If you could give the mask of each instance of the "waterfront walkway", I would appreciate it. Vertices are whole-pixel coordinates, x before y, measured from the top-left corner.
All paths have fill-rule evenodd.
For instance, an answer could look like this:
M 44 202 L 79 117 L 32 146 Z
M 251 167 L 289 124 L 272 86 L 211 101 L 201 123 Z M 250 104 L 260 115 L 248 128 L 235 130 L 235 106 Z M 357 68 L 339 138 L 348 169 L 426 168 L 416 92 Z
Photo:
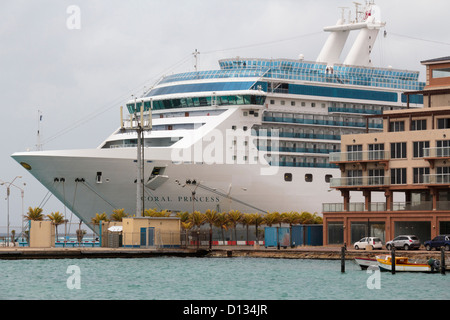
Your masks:
M 0 259 L 63 259 L 86 258 L 144 258 L 165 256 L 186 257 L 242 257 L 265 258 L 296 259 L 319 259 L 332 260 L 341 259 L 341 247 L 337 246 L 317 247 L 300 247 L 283 249 L 248 246 L 213 246 L 210 251 L 208 247 L 192 248 L 159 249 L 155 248 L 90 248 L 86 247 L 72 248 L 40 248 L 18 247 L 0 248 Z M 397 250 L 397 256 L 406 256 L 412 259 L 428 260 L 429 258 L 440 259 L 441 251 L 429 251 L 419 250 L 409 251 Z M 350 261 L 356 257 L 375 257 L 376 255 L 391 254 L 386 250 L 354 250 L 349 248 L 345 253 L 345 258 Z M 449 258 L 449 253 L 446 253 L 446 262 Z

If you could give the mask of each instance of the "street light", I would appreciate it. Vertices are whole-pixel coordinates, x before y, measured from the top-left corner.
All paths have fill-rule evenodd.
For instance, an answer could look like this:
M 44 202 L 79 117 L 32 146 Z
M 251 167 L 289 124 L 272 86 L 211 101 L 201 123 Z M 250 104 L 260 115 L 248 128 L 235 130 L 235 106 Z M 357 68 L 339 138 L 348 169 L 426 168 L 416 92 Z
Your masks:
M 7 231 L 8 247 L 9 245 L 9 239 L 10 235 L 9 230 L 10 225 L 9 216 L 9 202 L 10 190 L 10 186 L 12 185 L 20 189 L 20 188 L 14 185 L 13 182 L 18 178 L 22 178 L 22 176 L 17 176 L 10 182 L 5 182 L 1 180 L 0 181 L 1 181 L 0 185 L 5 185 L 7 189 Z M 23 207 L 23 202 L 22 205 Z M 23 208 L 22 209 L 23 211 Z

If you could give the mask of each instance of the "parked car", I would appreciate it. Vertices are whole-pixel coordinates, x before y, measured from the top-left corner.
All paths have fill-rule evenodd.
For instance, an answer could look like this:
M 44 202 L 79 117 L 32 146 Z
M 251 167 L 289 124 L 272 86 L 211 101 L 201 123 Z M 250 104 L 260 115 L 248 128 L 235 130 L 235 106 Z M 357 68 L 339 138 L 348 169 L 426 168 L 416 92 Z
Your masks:
M 386 242 L 386 249 L 390 250 L 394 247 L 397 249 L 403 249 L 407 250 L 414 249 L 419 249 L 421 245 L 419 240 L 417 236 L 413 235 L 400 235 L 396 237 L 393 240 Z
M 426 241 L 424 244 L 425 247 L 427 251 L 429 251 L 434 248 L 439 251 L 441 247 L 444 247 L 446 251 L 449 251 L 450 249 L 450 235 L 439 235 L 434 238 L 434 239 Z
M 354 243 L 354 247 L 356 250 L 361 249 L 366 249 L 367 246 L 371 246 L 373 250 L 374 249 L 382 249 L 382 242 L 380 238 L 376 237 L 365 237 L 360 240 Z

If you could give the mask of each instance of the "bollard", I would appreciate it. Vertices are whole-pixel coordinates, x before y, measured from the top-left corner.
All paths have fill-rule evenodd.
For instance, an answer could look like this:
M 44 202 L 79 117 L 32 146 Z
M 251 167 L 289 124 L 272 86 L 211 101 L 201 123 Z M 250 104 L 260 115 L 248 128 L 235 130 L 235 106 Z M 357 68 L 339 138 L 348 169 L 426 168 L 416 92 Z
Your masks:
M 441 264 L 440 262 L 441 268 L 441 274 L 444 275 L 445 275 L 446 270 L 444 269 L 446 269 L 445 262 L 445 247 L 441 247 Z
M 395 247 L 392 247 L 391 252 L 391 273 L 394 274 L 395 274 L 395 267 L 396 263 L 395 258 Z
M 232 251 L 231 250 L 227 250 L 227 257 L 232 257 Z
M 341 273 L 345 273 L 345 256 L 346 246 L 344 245 L 341 249 Z

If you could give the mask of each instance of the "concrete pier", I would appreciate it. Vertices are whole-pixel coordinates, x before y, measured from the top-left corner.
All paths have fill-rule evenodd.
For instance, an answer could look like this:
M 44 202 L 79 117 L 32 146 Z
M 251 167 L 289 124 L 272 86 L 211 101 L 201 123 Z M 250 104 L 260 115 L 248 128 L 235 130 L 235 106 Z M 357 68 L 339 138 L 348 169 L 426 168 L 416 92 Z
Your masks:
M 0 248 L 0 259 L 72 259 L 95 258 L 146 258 L 166 256 L 181 257 L 215 257 L 234 258 L 239 257 L 262 258 L 299 259 L 341 260 L 341 247 L 305 247 L 291 248 L 279 250 L 275 248 L 257 248 L 249 246 L 216 246 L 210 250 L 207 248 L 190 248 L 166 249 L 144 248 L 38 248 L 18 247 L 4 248 Z M 426 261 L 431 258 L 438 260 L 442 257 L 440 251 L 403 251 L 396 254 L 414 259 Z M 345 255 L 345 260 L 352 260 L 357 257 L 366 257 L 373 258 L 377 255 L 391 254 L 386 250 L 367 251 L 363 250 L 352 250 L 348 248 Z M 450 264 L 448 260 L 446 266 Z

